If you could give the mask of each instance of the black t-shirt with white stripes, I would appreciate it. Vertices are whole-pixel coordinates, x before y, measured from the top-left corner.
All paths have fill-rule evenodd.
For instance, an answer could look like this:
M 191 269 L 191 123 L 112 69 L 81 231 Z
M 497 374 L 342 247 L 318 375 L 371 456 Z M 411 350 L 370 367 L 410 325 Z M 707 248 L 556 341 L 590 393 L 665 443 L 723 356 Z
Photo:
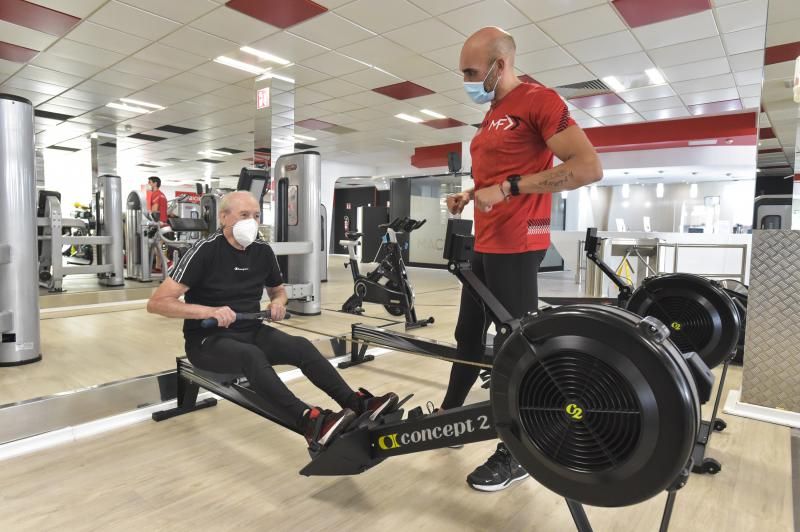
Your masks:
M 228 242 L 222 232 L 218 231 L 206 238 L 198 241 L 170 271 L 169 276 L 177 282 L 190 287 L 184 297 L 186 303 L 216 307 L 229 306 L 234 312 L 259 312 L 264 287 L 275 287 L 283 284 L 282 275 L 275 254 L 266 242 L 258 240 L 243 250 L 236 249 Z M 183 326 L 184 336 L 187 340 L 207 335 L 210 331 L 200 328 L 200 320 L 186 319 Z M 257 322 L 249 321 L 233 322 L 229 329 L 242 331 L 252 329 L 258 326 Z

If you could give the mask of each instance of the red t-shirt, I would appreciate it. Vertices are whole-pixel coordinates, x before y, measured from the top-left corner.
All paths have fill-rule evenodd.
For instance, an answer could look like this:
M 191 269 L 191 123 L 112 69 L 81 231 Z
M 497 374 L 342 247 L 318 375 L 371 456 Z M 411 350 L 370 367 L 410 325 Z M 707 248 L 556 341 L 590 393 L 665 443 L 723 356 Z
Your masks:
M 167 200 L 165 195 L 160 190 L 156 190 L 151 193 L 150 201 L 151 207 L 151 212 L 157 210 L 159 213 L 159 218 L 161 223 L 166 223 L 168 218 L 167 215 Z M 153 204 L 157 204 L 157 209 L 152 208 Z
M 502 183 L 509 176 L 539 173 L 552 167 L 554 155 L 545 143 L 552 136 L 575 124 L 565 103 L 555 91 L 537 84 L 522 83 L 499 101 L 493 103 L 471 143 L 472 173 L 476 190 Z M 486 214 L 475 209 L 475 250 L 484 253 L 508 254 L 548 249 L 550 241 L 551 194 L 526 194 L 512 197 L 496 205 Z

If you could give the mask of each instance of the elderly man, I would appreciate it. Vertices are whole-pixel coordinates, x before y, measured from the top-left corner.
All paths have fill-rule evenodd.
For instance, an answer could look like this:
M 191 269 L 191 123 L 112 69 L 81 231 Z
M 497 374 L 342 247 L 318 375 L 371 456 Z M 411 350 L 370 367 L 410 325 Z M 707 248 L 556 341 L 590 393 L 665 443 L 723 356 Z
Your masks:
M 489 27 L 480 30 L 468 38 L 461 51 L 460 65 L 467 94 L 477 104 L 492 103 L 470 145 L 474 189 L 449 196 L 447 201 L 450 212 L 457 215 L 473 198 L 476 204 L 475 221 L 475 258 L 471 268 L 513 316 L 520 317 L 538 307 L 537 273 L 550 241 L 549 234 L 552 193 L 579 188 L 602 178 L 602 169 L 597 154 L 585 135 L 572 119 L 565 103 L 556 92 L 537 84 L 522 82 L 514 71 L 515 43 L 512 36 L 499 28 Z M 490 323 L 482 304 L 464 289 L 461 298 L 459 316 L 455 334 L 460 358 L 478 361 L 483 351 L 483 338 Z M 529 476 L 501 442 L 492 457 L 466 478 L 470 486 L 481 491 L 499 491 Z M 441 405 L 442 409 L 454 408 L 463 404 L 478 375 L 477 367 L 455 364 L 452 369 L 447 393 Z M 495 338 L 495 349 L 499 348 L 505 338 Z M 553 167 L 554 154 L 563 162 Z
M 261 207 L 249 192 L 232 192 L 221 200 L 219 216 L 221 229 L 207 238 L 198 241 L 173 269 L 148 302 L 147 311 L 172 318 L 182 318 L 186 354 L 195 367 L 219 373 L 244 373 L 254 391 L 276 407 L 278 416 L 295 422 L 297 429 L 305 435 L 309 445 L 326 445 L 360 414 L 369 411 L 373 419 L 396 408 L 398 397 L 392 392 L 376 398 L 361 388 L 358 392 L 351 389 L 332 366 L 307 339 L 287 334 L 278 329 L 256 321 L 236 321 L 236 313 L 258 312 L 265 286 L 270 300 L 268 308 L 272 321 L 279 321 L 285 317 L 287 298 L 276 257 L 269 245 L 257 237 Z M 334 413 L 317 407 L 310 408 L 290 391 L 275 372 L 273 366 L 282 364 L 295 365 L 316 386 L 325 392 L 343 408 Z M 201 329 L 200 321 L 207 318 L 216 318 L 219 328 Z

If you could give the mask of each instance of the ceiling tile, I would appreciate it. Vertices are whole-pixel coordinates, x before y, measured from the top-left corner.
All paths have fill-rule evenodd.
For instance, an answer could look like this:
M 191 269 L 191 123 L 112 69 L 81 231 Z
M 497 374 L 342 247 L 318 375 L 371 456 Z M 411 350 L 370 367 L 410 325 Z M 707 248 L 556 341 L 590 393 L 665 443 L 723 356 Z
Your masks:
M 449 11 L 452 11 L 470 4 L 476 3 L 480 0 L 409 0 L 413 3 L 433 15 L 439 15 Z
M 384 105 L 394 101 L 393 99 L 386 96 L 370 90 L 343 97 L 343 99 L 357 103 L 363 103 L 364 105 L 372 107 Z
M 36 65 L 72 75 L 84 77 L 89 77 L 95 74 L 103 68 L 94 65 L 90 65 L 79 61 L 74 61 L 63 58 L 50 52 L 44 52 L 38 54 L 30 63 Z M 13 63 L 18 67 L 21 65 Z
M 641 115 L 648 120 L 656 120 L 680 118 L 691 116 L 686 108 L 681 106 L 682 107 L 678 107 L 641 112 Z
M 626 104 L 618 104 L 609 106 L 584 109 L 586 113 L 595 118 L 625 114 L 635 113 L 635 110 Z
M 108 0 L 34 0 L 33 3 L 83 19 Z
M 723 34 L 723 39 L 729 55 L 737 54 L 763 49 L 765 44 L 765 26 L 753 28 L 735 32 Z
M 755 69 L 747 70 L 738 72 L 734 74 L 736 81 L 736 85 L 743 85 L 756 84 L 760 85 L 763 78 L 763 71 L 760 67 Z
M 273 34 L 280 29 L 226 7 L 221 7 L 201 17 L 190 24 L 191 26 L 221 38 L 241 44 L 249 44 Z M 276 51 L 253 45 L 255 47 L 286 57 Z
M 728 58 L 731 68 L 734 72 L 738 72 L 755 69 L 763 70 L 764 53 L 759 50 L 733 55 L 728 56 Z
M 755 97 L 759 97 L 761 94 L 761 82 L 753 84 L 741 85 L 737 87 L 739 94 L 741 98 Z
M 671 108 L 679 107 L 683 106 L 683 102 L 676 96 L 671 97 L 649 100 L 647 100 L 631 103 L 631 105 L 636 111 L 641 112 Z
M 503 0 L 484 0 L 447 13 L 437 18 L 463 35 L 469 35 L 481 28 L 491 24 L 508 30 L 516 27 L 529 24 L 530 20 L 518 10 Z
M 406 0 L 382 0 L 378 2 L 371 0 L 356 0 L 348 4 L 336 9 L 336 13 L 376 33 L 383 33 L 428 18 L 428 14 Z
M 212 58 L 204 57 L 158 43 L 154 43 L 135 54 L 134 58 L 155 63 L 174 68 L 180 71 L 188 70 L 203 63 Z
M 464 36 L 452 29 L 435 18 L 432 18 L 394 30 L 385 34 L 385 37 L 405 47 L 420 53 L 439 49 L 456 44 L 463 44 Z
M 708 10 L 703 12 L 661 22 L 635 28 L 632 31 L 642 45 L 647 49 L 651 49 L 701 39 L 718 35 L 716 24 L 712 11 Z
M 415 82 L 436 92 L 442 92 L 451 90 L 460 89 L 463 87 L 463 77 L 450 71 L 449 71 L 438 74 L 418 79 Z
M 795 0 L 770 0 L 769 5 L 768 20 L 773 21 L 785 21 L 797 19 L 800 19 L 800 4 Z
M 390 73 L 402 79 L 410 80 L 445 72 L 445 68 L 429 60 L 419 56 L 408 56 L 395 60 L 392 65 Z
M 748 0 L 725 6 L 718 7 L 716 10 L 716 16 L 720 32 L 727 33 L 764 25 L 767 23 L 767 0 Z
M 315 4 L 316 3 L 325 7 L 330 10 L 339 7 L 353 0 L 315 0 Z
M 0 20 L 0 35 L 2 35 L 2 41 L 26 48 L 37 50 L 43 50 L 58 39 L 58 37 L 33 29 L 2 20 Z
M 192 69 L 192 73 L 229 83 L 235 83 L 250 78 L 256 77 L 252 74 L 217 63 L 213 62 L 207 62 Z M 174 71 L 173 75 L 178 73 Z M 131 59 L 135 61 L 139 60 Z
M 5 82 L 4 86 L 8 88 L 18 89 L 22 89 L 47 95 L 54 96 L 62 93 L 68 89 L 68 87 L 61 86 L 39 81 L 31 80 L 15 76 Z
M 729 73 L 730 69 L 727 59 L 723 58 L 712 59 L 679 65 L 673 66 L 662 70 L 663 75 L 672 83 L 676 82 Z
M 649 57 L 643 52 L 639 52 L 631 54 L 585 63 L 588 68 L 599 78 L 607 76 L 619 76 L 629 74 L 641 74 L 646 70 L 654 66 Z
M 648 51 L 648 54 L 659 68 L 664 68 L 686 63 L 688 58 L 694 61 L 724 57 L 726 54 L 720 36 L 715 36 L 709 38 L 672 45 L 659 48 Z
M 782 44 L 793 43 L 798 41 L 797 22 L 796 20 L 788 20 L 790 21 L 774 22 L 770 22 L 769 27 L 769 31 L 767 35 L 766 42 L 767 46 L 774 46 Z
M 87 103 L 94 104 L 94 106 L 99 106 L 104 105 L 109 102 L 112 98 L 100 94 L 72 89 L 61 94 L 62 97 L 81 101 Z M 108 109 L 109 113 L 110 113 L 116 110 Z
M 535 22 L 551 18 L 605 3 L 607 0 L 509 0 L 510 3 L 514 5 L 527 16 Z
M 75 76 L 52 70 L 31 65 L 27 65 L 18 71 L 15 76 L 27 79 L 38 81 L 69 87 L 81 82 L 84 77 Z
M 338 77 L 369 68 L 368 66 L 360 62 L 354 60 L 337 52 L 329 52 L 303 61 L 303 66 L 322 72 L 331 76 Z
M 236 52 L 240 46 L 236 43 L 216 36 L 187 26 L 185 26 L 180 29 L 163 38 L 160 42 L 171 47 L 184 51 L 202 55 L 210 59 L 229 53 Z
M 339 97 L 354 94 L 363 91 L 362 87 L 356 85 L 340 79 L 330 79 L 324 81 L 309 85 L 308 88 L 315 91 L 334 97 Z
M 207 0 L 177 1 L 151 0 L 123 0 L 124 3 L 163 17 L 185 24 L 218 7 L 218 4 Z
M 91 110 L 96 108 L 98 105 L 93 103 L 69 98 L 63 96 L 59 96 L 52 99 L 48 103 L 52 104 L 80 110 L 81 114 Z
M 621 92 L 619 96 L 628 103 L 669 97 L 675 94 L 672 87 L 667 84 L 663 84 L 661 85 L 651 86 L 634 89 Z
M 225 85 L 224 82 L 210 78 L 194 74 L 190 72 L 185 72 L 168 79 L 164 83 L 165 85 L 176 86 L 184 89 L 193 90 L 204 92 L 209 92 L 217 89 Z
M 715 114 L 724 112 L 737 111 L 741 110 L 742 106 L 739 98 L 735 99 L 723 101 L 716 101 L 694 105 L 689 105 L 689 112 L 695 116 L 700 115 Z
M 382 37 L 373 37 L 373 38 L 346 46 L 340 49 L 340 52 L 358 60 L 363 61 L 371 65 L 376 65 L 390 72 L 392 63 L 401 58 L 413 55 L 412 51 Z
M 593 80 L 597 78 L 591 72 L 581 65 L 575 65 L 566 67 L 543 72 L 538 72 L 530 73 L 534 78 L 542 84 L 549 87 L 553 87 Z
M 576 120 L 576 122 L 580 127 L 584 129 L 597 127 L 601 127 L 604 125 L 600 122 L 592 118 L 587 118 L 589 119 Z
M 541 28 L 560 44 L 570 43 L 601 35 L 622 31 L 626 29 L 624 23 L 610 5 L 601 5 L 596 7 L 549 19 L 538 24 Z
M 459 68 L 460 52 L 463 44 L 457 44 L 452 46 L 437 50 L 423 53 L 422 55 L 451 70 L 456 70 Z
M 99 48 L 110 50 L 126 55 L 130 55 L 144 47 L 151 41 L 138 37 L 88 21 L 84 21 L 72 31 L 69 34 L 69 39 Z
M 329 51 L 326 47 L 321 46 L 305 39 L 291 34 L 287 32 L 280 32 L 253 43 L 250 46 L 257 49 L 265 51 L 296 63 L 299 63 L 306 59 L 325 53 Z
M 113 70 L 148 78 L 160 81 L 177 74 L 180 72 L 178 69 L 169 67 L 132 57 L 131 57 L 114 65 Z
M 640 115 L 633 113 L 628 114 L 607 116 L 598 119 L 605 125 L 619 125 L 642 122 L 644 119 Z
M 328 12 L 313 18 L 295 26 L 290 29 L 291 33 L 302 37 L 311 41 L 333 49 L 372 37 L 375 34 L 332 12 Z
M 507 31 L 513 36 L 515 41 L 517 54 L 522 54 L 556 46 L 556 42 L 552 40 L 549 36 L 534 24 L 529 24 L 517 27 Z
M 358 104 L 340 99 L 330 99 L 332 100 L 322 101 L 315 104 L 320 108 L 326 110 L 332 113 L 346 113 L 362 107 Z M 333 123 L 344 124 L 344 122 L 338 122 L 334 121 Z
M 0 59 L 0 74 L 5 74 L 10 74 L 18 70 L 21 65 L 20 63 L 9 61 L 4 59 Z M 38 58 L 39 57 L 45 54 L 39 54 Z M 0 80 L 3 77 L 0 75 Z
M 95 80 L 88 80 L 74 87 L 77 90 L 90 92 L 100 94 L 108 97 L 109 100 L 121 97 L 125 97 L 133 92 L 131 89 Z
M 74 61 L 78 61 L 91 64 L 100 67 L 105 68 L 123 59 L 124 55 L 107 50 L 99 49 L 91 46 L 66 39 L 61 39 L 48 49 L 48 53 L 63 57 Z
M 255 102 L 255 92 L 252 87 L 250 88 L 245 88 L 233 85 L 228 85 L 212 91 L 212 94 L 214 94 L 225 97 L 240 103 L 249 102 Z
M 753 97 L 751 98 L 742 98 L 742 104 L 744 109 L 756 109 L 760 108 L 760 97 Z
M 295 64 L 282 68 L 275 69 L 274 73 L 287 76 L 292 79 L 294 79 L 297 86 L 301 86 L 321 81 L 330 77 L 329 75 L 317 71 L 300 65 Z
M 721 89 L 705 91 L 682 95 L 683 101 L 688 105 L 694 105 L 713 102 L 733 100 L 739 98 L 738 91 L 734 88 L 729 88 L 725 89 Z
M 371 89 L 392 84 L 403 80 L 376 69 L 372 68 L 366 69 L 342 76 L 341 79 L 358 85 L 367 89 Z
M 682 95 L 707 90 L 722 89 L 735 87 L 736 83 L 732 75 L 730 73 L 720 75 L 695 79 L 679 82 L 671 83 L 677 93 Z
M 612 92 L 609 93 L 599 94 L 574 98 L 567 100 L 568 107 L 573 107 L 581 109 L 586 109 L 604 107 L 614 105 L 620 105 L 625 102 L 616 94 Z
M 515 62 L 515 66 L 524 72 L 534 72 L 550 70 L 576 64 L 577 62 L 574 58 L 561 47 L 557 47 L 548 49 L 517 55 Z
M 156 40 L 181 27 L 178 23 L 133 7 L 112 0 L 106 4 L 92 15 L 89 20 L 110 28 L 119 30 L 148 39 Z
M 633 36 L 629 30 L 622 31 L 579 41 L 565 45 L 565 48 L 576 58 L 582 62 L 586 62 L 628 54 L 641 51 L 641 47 Z

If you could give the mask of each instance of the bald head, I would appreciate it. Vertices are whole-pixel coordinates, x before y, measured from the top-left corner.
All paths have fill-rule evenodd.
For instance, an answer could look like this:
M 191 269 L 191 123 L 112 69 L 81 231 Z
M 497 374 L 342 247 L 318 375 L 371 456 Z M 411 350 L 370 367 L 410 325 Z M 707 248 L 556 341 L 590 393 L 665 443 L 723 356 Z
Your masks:
M 516 48 L 514 39 L 509 33 L 497 27 L 487 27 L 479 30 L 470 36 L 463 45 L 460 60 L 460 69 L 465 75 L 465 81 L 468 74 L 477 69 L 483 69 L 484 73 L 496 61 L 502 59 L 505 64 L 513 69 Z

